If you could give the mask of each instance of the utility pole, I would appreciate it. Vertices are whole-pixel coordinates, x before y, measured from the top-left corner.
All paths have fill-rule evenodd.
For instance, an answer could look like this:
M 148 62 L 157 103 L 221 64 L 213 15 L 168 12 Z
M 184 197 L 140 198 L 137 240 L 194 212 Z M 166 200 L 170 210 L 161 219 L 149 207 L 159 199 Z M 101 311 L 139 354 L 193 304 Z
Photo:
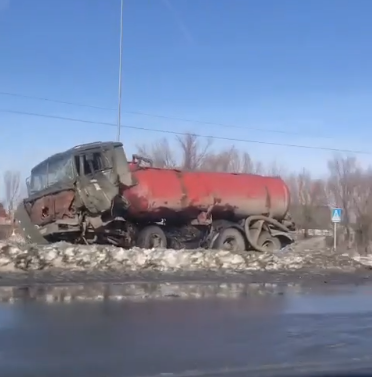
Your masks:
M 120 45 L 119 52 L 119 76 L 118 103 L 118 118 L 117 123 L 118 121 L 117 128 L 117 141 L 120 141 L 121 131 L 121 113 L 122 91 L 122 66 L 123 44 L 123 15 L 124 13 L 123 8 L 124 4 L 124 0 L 121 0 L 120 19 Z

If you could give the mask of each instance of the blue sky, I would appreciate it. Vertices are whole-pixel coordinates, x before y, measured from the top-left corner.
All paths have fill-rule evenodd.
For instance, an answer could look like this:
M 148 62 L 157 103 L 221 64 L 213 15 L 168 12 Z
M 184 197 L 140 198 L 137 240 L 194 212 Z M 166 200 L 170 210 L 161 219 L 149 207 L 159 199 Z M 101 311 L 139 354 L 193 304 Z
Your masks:
M 365 0 L 139 0 L 125 0 L 122 123 L 131 126 L 254 140 L 369 151 L 372 134 L 372 45 L 371 0 Z M 1 152 L 0 172 L 7 168 L 20 169 L 25 177 L 31 167 L 50 154 L 84 142 L 116 139 L 116 128 L 103 125 L 87 124 L 7 113 L 2 110 L 13 110 L 112 123 L 116 122 L 118 75 L 120 0 L 0 0 L 0 91 L 88 104 L 106 108 L 102 110 L 0 95 Z M 317 175 L 325 173 L 330 152 L 237 142 L 236 147 L 251 153 L 252 157 L 267 162 L 275 161 L 289 170 L 299 170 L 305 166 Z M 121 135 L 129 156 L 138 144 L 169 136 L 162 133 L 124 128 Z M 238 129 L 131 114 L 133 111 L 242 126 Z M 214 148 L 223 148 L 233 143 L 215 139 Z M 372 156 L 362 154 L 359 159 L 366 163 L 372 162 Z

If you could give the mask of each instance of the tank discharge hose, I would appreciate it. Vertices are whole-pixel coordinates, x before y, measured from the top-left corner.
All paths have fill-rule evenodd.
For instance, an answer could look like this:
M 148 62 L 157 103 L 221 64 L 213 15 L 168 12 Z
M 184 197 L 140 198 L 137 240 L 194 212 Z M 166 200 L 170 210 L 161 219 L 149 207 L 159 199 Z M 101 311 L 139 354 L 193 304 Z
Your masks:
M 245 234 L 251 246 L 255 249 L 260 252 L 266 252 L 267 250 L 263 247 L 258 245 L 253 239 L 251 235 L 250 229 L 250 225 L 252 221 L 257 221 L 262 220 L 267 223 L 271 224 L 283 231 L 286 232 L 290 232 L 289 229 L 278 221 L 272 218 L 270 218 L 266 216 L 261 215 L 257 215 L 255 216 L 251 216 L 246 219 L 244 226 Z

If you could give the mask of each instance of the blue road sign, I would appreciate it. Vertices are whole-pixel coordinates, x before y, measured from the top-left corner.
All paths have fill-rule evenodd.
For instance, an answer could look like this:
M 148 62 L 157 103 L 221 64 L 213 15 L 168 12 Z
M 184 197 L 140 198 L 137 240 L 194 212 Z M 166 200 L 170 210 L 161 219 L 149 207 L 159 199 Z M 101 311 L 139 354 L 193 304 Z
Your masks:
M 333 223 L 337 223 L 341 222 L 342 216 L 342 209 L 340 208 L 333 208 L 331 211 L 331 220 Z

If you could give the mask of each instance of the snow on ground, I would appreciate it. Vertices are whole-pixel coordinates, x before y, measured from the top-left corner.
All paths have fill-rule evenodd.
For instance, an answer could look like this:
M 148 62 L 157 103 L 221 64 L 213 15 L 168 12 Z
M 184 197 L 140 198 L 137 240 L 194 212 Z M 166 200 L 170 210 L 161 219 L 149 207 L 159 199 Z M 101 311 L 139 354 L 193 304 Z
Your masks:
M 258 253 L 252 252 L 236 253 L 219 250 L 201 250 L 145 249 L 135 248 L 128 250 L 111 246 L 104 246 L 96 245 L 90 246 L 59 243 L 43 246 L 32 245 L 23 243 L 18 239 L 11 239 L 6 242 L 0 241 L 0 271 L 14 271 L 21 270 L 25 271 L 54 269 L 53 268 L 73 270 L 121 270 L 133 272 L 152 271 L 164 272 L 191 271 L 222 271 L 233 272 L 256 271 L 287 271 L 305 269 L 314 271 L 319 270 L 336 270 L 351 271 L 372 266 L 372 259 L 355 255 L 335 252 L 326 247 L 324 237 L 318 237 L 304 241 L 300 241 L 276 253 Z

